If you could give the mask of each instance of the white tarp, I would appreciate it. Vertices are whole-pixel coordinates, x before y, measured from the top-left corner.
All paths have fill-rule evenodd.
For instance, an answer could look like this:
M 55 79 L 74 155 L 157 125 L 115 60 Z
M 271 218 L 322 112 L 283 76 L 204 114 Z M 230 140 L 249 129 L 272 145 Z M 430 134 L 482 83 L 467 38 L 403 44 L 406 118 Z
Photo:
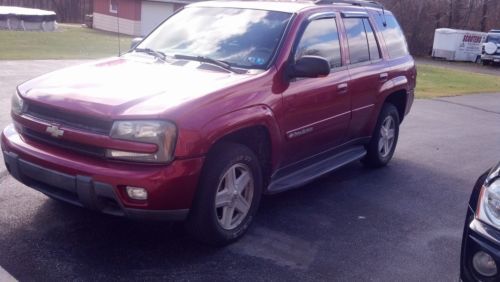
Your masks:
M 474 31 L 450 29 L 446 28 L 439 29 L 436 29 L 434 39 L 432 54 L 433 57 L 437 58 L 441 58 L 452 61 L 467 61 L 476 62 L 481 55 L 482 49 L 482 43 L 486 40 L 487 33 Z
M 57 27 L 56 18 L 56 14 L 55 12 L 37 9 L 19 7 L 7 6 L 0 6 L 0 29 L 17 30 L 44 31 L 54 31 Z

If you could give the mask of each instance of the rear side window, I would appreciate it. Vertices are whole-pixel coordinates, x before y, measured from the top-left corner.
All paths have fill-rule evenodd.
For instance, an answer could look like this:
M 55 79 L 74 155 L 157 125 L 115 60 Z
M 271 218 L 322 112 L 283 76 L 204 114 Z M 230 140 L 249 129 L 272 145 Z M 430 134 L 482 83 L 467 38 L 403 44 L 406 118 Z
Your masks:
M 326 18 L 324 19 L 320 19 L 310 22 L 306 28 L 298 44 L 295 54 L 295 60 L 297 60 L 304 56 L 311 55 L 320 56 L 328 60 L 331 68 L 340 67 L 342 64 L 338 30 L 335 18 Z
M 349 48 L 350 58 L 351 64 L 355 64 L 372 60 L 377 60 L 381 58 L 380 53 L 379 46 L 374 33 L 372 27 L 368 18 L 344 18 L 344 23 L 346 28 Z
M 375 17 L 377 26 L 378 29 L 382 32 L 390 58 L 397 58 L 405 56 L 409 54 L 407 44 L 403 33 L 397 21 L 393 15 L 387 14 L 376 13 Z M 384 27 L 384 17 L 387 24 Z
M 374 33 L 368 18 L 364 18 L 363 21 L 367 36 L 368 44 L 369 48 L 370 60 L 376 60 L 381 58 L 378 44 Z
M 344 23 L 346 30 L 348 42 L 349 49 L 350 63 L 353 64 L 369 61 L 370 59 L 370 55 L 366 32 L 364 27 L 363 18 L 344 18 Z

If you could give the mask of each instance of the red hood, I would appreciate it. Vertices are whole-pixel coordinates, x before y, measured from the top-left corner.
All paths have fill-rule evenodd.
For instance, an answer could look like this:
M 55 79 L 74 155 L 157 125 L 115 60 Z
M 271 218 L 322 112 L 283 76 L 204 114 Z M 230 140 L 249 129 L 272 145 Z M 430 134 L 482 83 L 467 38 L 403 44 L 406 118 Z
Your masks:
M 199 69 L 200 64 L 196 62 L 190 62 L 184 66 L 178 66 L 167 63 L 156 63 L 149 58 L 145 59 L 136 56 L 128 58 L 114 58 L 69 68 L 50 73 L 31 80 L 19 86 L 20 93 L 23 98 L 41 103 L 84 113 L 114 118 L 121 116 L 133 116 L 152 117 L 157 116 L 171 109 L 189 101 L 236 84 L 252 76 L 230 73 L 224 71 Z

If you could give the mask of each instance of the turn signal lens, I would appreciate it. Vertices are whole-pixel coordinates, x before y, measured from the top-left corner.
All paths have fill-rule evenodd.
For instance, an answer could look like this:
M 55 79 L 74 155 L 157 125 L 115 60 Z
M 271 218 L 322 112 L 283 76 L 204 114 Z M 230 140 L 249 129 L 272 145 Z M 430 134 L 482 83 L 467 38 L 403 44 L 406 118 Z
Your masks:
M 18 115 L 22 114 L 24 107 L 24 100 L 19 96 L 20 95 L 16 93 L 12 96 L 11 103 L 11 108 L 13 113 Z

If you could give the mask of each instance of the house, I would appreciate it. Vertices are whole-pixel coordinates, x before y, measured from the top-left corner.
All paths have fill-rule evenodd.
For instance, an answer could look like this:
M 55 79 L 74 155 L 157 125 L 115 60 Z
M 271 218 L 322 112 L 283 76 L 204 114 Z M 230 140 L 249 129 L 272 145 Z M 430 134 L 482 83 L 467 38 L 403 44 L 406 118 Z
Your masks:
M 135 36 L 145 36 L 155 28 L 159 24 L 177 10 L 188 4 L 197 1 L 191 0 L 103 0 L 94 0 L 93 24 L 93 28 L 97 29 L 125 34 Z

